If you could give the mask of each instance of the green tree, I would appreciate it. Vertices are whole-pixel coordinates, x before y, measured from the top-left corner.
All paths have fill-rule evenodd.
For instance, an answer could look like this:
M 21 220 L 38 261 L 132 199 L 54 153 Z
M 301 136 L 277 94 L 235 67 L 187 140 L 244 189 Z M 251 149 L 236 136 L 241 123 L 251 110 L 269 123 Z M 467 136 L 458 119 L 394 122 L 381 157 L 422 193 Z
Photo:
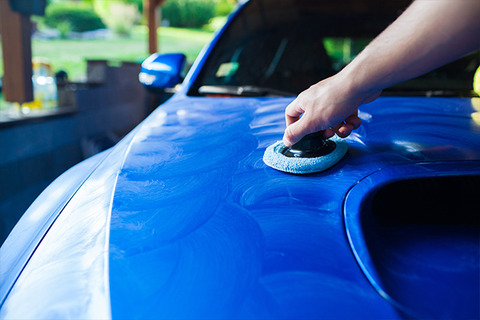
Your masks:
M 71 31 L 81 32 L 99 29 L 105 27 L 105 25 L 99 16 L 95 12 L 92 6 L 87 3 L 81 2 L 53 1 L 46 7 L 44 22 L 49 27 L 65 30 L 67 23 Z
M 208 23 L 215 15 L 216 3 L 212 0 L 167 0 L 162 7 L 162 18 L 170 23 L 171 26 L 188 28 L 199 28 Z

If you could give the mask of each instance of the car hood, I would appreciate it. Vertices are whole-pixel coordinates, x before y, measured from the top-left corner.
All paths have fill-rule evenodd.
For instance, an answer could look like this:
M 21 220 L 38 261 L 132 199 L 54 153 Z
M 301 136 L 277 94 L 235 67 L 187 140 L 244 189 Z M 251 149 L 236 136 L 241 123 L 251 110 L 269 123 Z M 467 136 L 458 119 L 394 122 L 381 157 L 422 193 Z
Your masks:
M 138 313 L 138 305 L 145 306 L 145 317 L 153 311 L 147 307 L 152 306 L 165 317 L 218 316 L 232 316 L 232 310 L 250 316 L 253 310 L 276 310 L 269 316 L 289 315 L 295 318 L 316 313 L 319 301 L 324 301 L 323 310 L 329 310 L 328 301 L 335 296 L 342 300 L 355 300 L 349 311 L 359 315 L 371 301 L 366 301 L 364 282 L 346 240 L 342 216 L 342 205 L 349 190 L 363 178 L 383 168 L 431 162 L 480 160 L 479 126 L 471 119 L 472 105 L 469 99 L 382 98 L 360 110 L 363 126 L 348 138 L 350 151 L 340 163 L 323 173 L 305 176 L 287 174 L 268 167 L 261 160 L 266 147 L 282 138 L 284 127 L 284 109 L 291 99 L 188 98 L 174 101 L 157 110 L 142 127 L 133 140 L 118 179 L 113 203 L 110 245 L 110 269 L 113 311 L 119 314 Z M 316 283 L 327 283 L 328 292 L 313 292 Z M 248 300 L 245 309 L 237 310 L 240 301 Z M 387 313 L 380 302 L 375 308 Z M 145 293 L 132 296 L 131 289 Z M 304 301 L 317 301 L 315 306 Z
M 429 163 L 474 163 L 477 174 L 480 157 L 480 129 L 473 116 L 475 99 L 437 98 L 383 98 L 360 108 L 361 127 L 348 137 L 349 151 L 342 161 L 325 172 L 302 176 L 279 172 L 265 165 L 261 159 L 266 147 L 282 138 L 285 127 L 283 111 L 292 98 L 196 98 L 179 96 L 162 105 L 133 132 L 111 151 L 110 155 L 97 167 L 90 180 L 104 181 L 109 201 L 102 195 L 105 218 L 92 233 L 105 229 L 98 244 L 102 249 L 90 254 L 103 261 L 95 279 L 105 285 L 93 295 L 102 295 L 112 308 L 102 308 L 102 313 L 125 318 L 310 318 L 327 315 L 337 318 L 371 318 L 373 314 L 383 318 L 398 318 L 398 311 L 375 291 L 355 259 L 345 228 L 343 206 L 347 194 L 360 181 L 378 171 L 393 167 L 406 168 L 405 172 L 425 171 Z M 82 224 L 82 218 L 75 218 L 66 224 Z M 83 202 L 96 195 L 85 191 Z M 403 173 L 401 169 L 388 179 L 397 179 Z M 88 187 L 85 182 L 79 192 Z M 440 170 L 448 171 L 449 165 Z

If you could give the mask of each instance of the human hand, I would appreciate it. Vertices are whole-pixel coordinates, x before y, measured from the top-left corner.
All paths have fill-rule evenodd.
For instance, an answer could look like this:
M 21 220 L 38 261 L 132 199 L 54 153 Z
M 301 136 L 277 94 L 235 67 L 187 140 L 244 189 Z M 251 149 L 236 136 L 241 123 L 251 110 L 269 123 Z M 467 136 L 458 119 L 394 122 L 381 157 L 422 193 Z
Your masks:
M 336 134 L 340 137 L 345 138 L 354 130 L 360 126 L 361 120 L 358 116 L 358 105 L 370 102 L 376 99 L 381 92 L 369 93 L 356 92 L 353 88 L 349 86 L 347 81 L 342 81 L 341 76 L 337 75 L 317 83 L 301 93 L 293 102 L 288 105 L 285 111 L 285 118 L 287 127 L 284 134 L 283 141 L 286 146 L 290 146 L 296 143 L 305 135 L 322 130 L 325 130 L 324 134 L 325 138 L 329 138 Z

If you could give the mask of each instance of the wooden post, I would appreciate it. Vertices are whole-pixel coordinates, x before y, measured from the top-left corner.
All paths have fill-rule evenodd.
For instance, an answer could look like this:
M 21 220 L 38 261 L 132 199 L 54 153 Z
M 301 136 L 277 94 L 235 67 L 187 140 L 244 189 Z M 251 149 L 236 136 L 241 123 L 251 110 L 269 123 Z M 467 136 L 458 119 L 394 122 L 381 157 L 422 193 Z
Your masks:
M 32 64 L 31 41 L 31 31 L 32 27 L 30 17 L 16 12 L 12 11 L 8 0 L 0 0 L 0 22 L 4 70 L 2 91 L 5 101 L 22 103 L 24 102 L 33 101 Z
M 144 0 L 144 11 L 146 15 L 147 19 L 148 27 L 148 48 L 150 55 L 158 51 L 158 46 L 157 31 L 159 24 L 159 12 L 156 8 L 160 6 L 166 1 L 164 0 Z

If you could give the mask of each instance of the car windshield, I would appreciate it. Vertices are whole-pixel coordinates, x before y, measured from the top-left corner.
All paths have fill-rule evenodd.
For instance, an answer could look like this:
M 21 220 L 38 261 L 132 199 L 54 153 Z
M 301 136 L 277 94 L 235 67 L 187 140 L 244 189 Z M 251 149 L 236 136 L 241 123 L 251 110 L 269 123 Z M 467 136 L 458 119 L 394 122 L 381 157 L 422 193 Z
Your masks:
M 373 0 L 359 2 L 355 0 L 343 1 L 283 0 L 280 5 L 279 0 L 254 0 L 246 4 L 219 39 L 189 92 L 190 95 L 223 96 L 294 96 L 315 83 L 338 72 L 347 64 L 377 35 L 392 22 L 408 5 L 411 1 L 385 1 Z M 384 94 L 405 95 L 445 95 L 468 96 L 473 95 L 472 86 L 473 76 L 480 60 L 477 52 L 421 77 L 386 89 Z

